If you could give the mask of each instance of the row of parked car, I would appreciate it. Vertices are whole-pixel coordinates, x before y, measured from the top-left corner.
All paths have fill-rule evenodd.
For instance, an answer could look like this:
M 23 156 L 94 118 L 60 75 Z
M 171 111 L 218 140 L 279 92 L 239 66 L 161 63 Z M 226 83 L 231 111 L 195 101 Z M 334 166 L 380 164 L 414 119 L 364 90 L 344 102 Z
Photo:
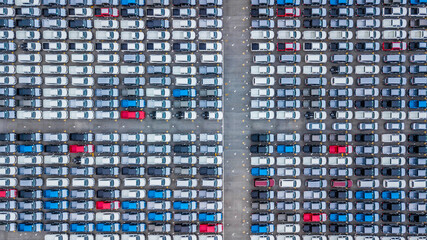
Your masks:
M 181 7 L 187 7 L 199 5 L 202 6 L 222 6 L 223 3 L 222 0 L 198 0 L 200 1 L 192 0 L 175 0 L 171 1 L 167 0 L 122 0 L 121 1 L 117 0 L 61 0 L 15 0 L 3 0 L 0 4 L 4 5 L 27 6 L 38 6 L 42 5 L 47 6 L 68 6 L 66 5 L 75 6 L 86 6 L 99 5 L 103 6 L 107 5 L 114 6 L 129 6 L 133 7 L 142 6 L 167 6 L 171 5 Z

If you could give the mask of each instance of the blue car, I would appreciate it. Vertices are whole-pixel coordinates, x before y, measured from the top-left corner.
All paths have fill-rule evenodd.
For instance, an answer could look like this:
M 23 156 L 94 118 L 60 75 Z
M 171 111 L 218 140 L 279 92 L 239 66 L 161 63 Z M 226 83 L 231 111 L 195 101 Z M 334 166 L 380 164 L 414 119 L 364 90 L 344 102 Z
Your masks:
M 277 152 L 280 153 L 299 153 L 300 151 L 300 146 L 298 145 L 278 145 L 277 148 Z
M 329 217 L 330 221 L 335 222 L 349 222 L 353 220 L 353 215 L 350 213 L 347 214 L 343 213 L 331 213 Z
M 405 192 L 403 191 L 383 191 L 381 195 L 382 199 L 389 200 L 400 199 L 404 199 L 405 197 Z
M 18 231 L 25 232 L 41 232 L 43 229 L 43 224 L 41 223 L 22 223 L 18 224 Z
M 169 212 L 160 212 L 156 213 L 152 212 L 148 214 L 148 220 L 153 221 L 167 221 L 171 220 L 172 216 L 173 215 Z
M 196 97 L 196 90 L 194 89 L 174 89 L 173 92 L 173 96 L 176 97 Z
M 146 202 L 144 201 L 123 201 L 122 204 L 122 209 L 127 209 L 127 210 L 131 209 L 132 210 L 136 210 L 145 209 L 146 205 Z
M 170 190 L 149 190 L 147 196 L 148 194 L 148 198 L 155 199 L 167 199 L 171 197 L 172 195 L 172 191 Z
M 116 232 L 120 230 L 120 223 L 99 223 L 97 224 L 96 225 L 96 231 L 101 232 Z
M 45 190 L 43 193 L 44 197 L 47 198 L 64 198 L 68 197 L 69 193 L 69 190 L 67 189 L 54 189 L 50 190 Z
M 95 224 L 91 223 L 72 223 L 70 226 L 70 231 L 73 232 L 82 232 L 80 233 L 87 232 L 93 232 L 95 229 Z
M 68 207 L 68 201 L 45 201 L 44 204 L 44 209 L 53 209 L 58 210 L 67 209 Z
M 146 224 L 144 223 L 126 223 L 122 224 L 122 231 L 125 232 L 144 232 L 146 229 Z
M 251 171 L 252 176 L 274 176 L 275 174 L 275 169 L 273 168 L 264 167 L 262 168 L 252 168 Z
M 361 222 L 374 222 L 379 221 L 379 214 L 376 213 L 372 214 L 363 214 L 359 213 L 361 214 L 356 214 L 355 219 L 356 221 Z
M 123 99 L 125 100 L 121 100 L 121 107 L 126 108 L 132 107 L 137 108 L 143 108 L 147 105 L 146 104 L 145 100 L 140 99 L 138 100 L 131 100 Z
M 274 225 L 272 224 L 256 224 L 251 226 L 251 232 L 254 233 L 269 233 L 274 231 Z
M 124 6 L 144 6 L 145 4 L 145 0 L 121 0 L 121 5 Z
M 421 100 L 410 100 L 408 104 L 409 108 L 417 109 L 418 108 L 427 108 L 427 101 Z
M 277 5 L 282 5 L 282 6 L 284 5 L 299 6 L 301 2 L 300 0 L 277 0 Z
M 353 5 L 353 0 L 330 0 L 330 5 L 335 6 L 349 6 Z
M 199 221 L 208 222 L 215 222 L 222 221 L 222 213 L 199 213 Z
M 410 0 L 410 3 L 413 5 L 427 4 L 427 0 Z
M 197 202 L 195 201 L 177 201 L 173 203 L 173 208 L 176 210 L 193 210 L 197 208 Z
M 18 148 L 18 152 L 21 153 L 39 153 L 43 152 L 43 145 L 41 144 L 36 144 L 34 145 L 19 145 Z
M 379 197 L 379 192 L 377 191 L 357 191 L 355 194 L 355 198 L 358 199 L 378 199 Z

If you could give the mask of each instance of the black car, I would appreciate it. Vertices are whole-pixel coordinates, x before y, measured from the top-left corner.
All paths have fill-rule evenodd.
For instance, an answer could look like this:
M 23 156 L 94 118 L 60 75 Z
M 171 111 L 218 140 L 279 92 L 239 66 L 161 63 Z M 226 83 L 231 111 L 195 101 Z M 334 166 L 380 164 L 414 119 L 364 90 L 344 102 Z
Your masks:
M 202 175 L 220 175 L 222 174 L 222 170 L 218 169 L 220 168 L 214 167 L 201 167 L 199 170 L 199 174 Z
M 333 190 L 329 191 L 329 196 L 330 198 L 341 199 L 345 199 L 349 197 L 349 195 L 347 191 L 342 191 Z
M 303 226 L 303 231 L 307 233 L 320 233 L 325 232 L 326 228 L 325 225 L 315 224 L 306 224 L 304 225 Z
M 326 146 L 324 145 L 307 145 L 303 146 L 303 152 L 306 153 L 322 153 L 326 152 Z
M 142 8 L 127 8 L 125 9 L 121 9 L 121 16 L 124 17 L 143 17 L 144 15 L 144 9 Z
M 85 141 L 89 142 L 94 140 L 94 134 L 92 133 L 70 133 L 69 137 L 71 141 Z
M 335 224 L 331 224 L 329 227 L 330 232 L 335 233 L 340 233 L 345 234 L 343 233 L 348 233 L 352 232 L 352 225 L 347 225 Z
M 92 26 L 92 22 L 89 20 L 69 20 L 68 22 L 68 26 L 71 28 L 77 28 L 90 29 L 94 26 Z
M 173 148 L 174 152 L 177 153 L 190 153 L 194 152 L 192 150 L 192 145 L 175 145 Z
M 411 214 L 409 216 L 409 222 L 420 222 L 422 223 L 427 222 L 427 215 Z
M 404 204 L 406 203 L 397 203 L 383 202 L 381 205 L 382 210 L 386 210 L 397 211 L 403 210 L 405 205 Z
M 194 0 L 173 0 L 173 5 L 178 6 L 192 6 L 196 5 L 196 1 Z
M 17 92 L 18 95 L 23 96 L 28 96 L 37 97 L 41 96 L 41 89 L 39 88 L 19 88 Z
M 352 51 L 354 46 L 352 42 L 333 42 L 329 44 L 329 47 L 331 51 Z
M 145 168 L 141 167 L 123 167 L 122 169 L 122 173 L 123 175 L 140 176 L 144 175 L 145 171 Z
M 323 20 L 319 19 L 310 19 L 308 20 L 304 20 L 303 22 L 303 26 L 306 28 L 319 28 L 326 27 Z
M 427 146 L 409 146 L 408 148 L 408 152 L 411 153 L 427 153 Z
M 341 17 L 352 17 L 354 13 L 352 9 L 350 8 L 331 8 L 329 12 L 330 16 L 334 18 Z
M 427 135 L 415 134 L 409 134 L 408 136 L 408 140 L 411 142 L 427 142 Z
M 409 50 L 410 50 L 427 51 L 427 42 L 409 42 Z
M 97 192 L 97 196 L 98 198 L 102 198 L 106 199 L 104 198 L 112 199 L 119 198 L 120 196 L 120 190 L 98 190 Z
M 67 15 L 65 9 L 59 8 L 46 8 L 42 9 L 43 16 L 48 17 L 66 17 Z
M 381 102 L 381 106 L 384 108 L 400 108 L 405 107 L 405 101 L 403 100 L 382 100 Z
M 378 141 L 378 135 L 376 134 L 356 134 L 355 137 L 355 141 L 360 142 L 373 142 Z
M 269 191 L 265 191 L 253 190 L 251 193 L 251 197 L 254 199 L 267 199 L 271 197 Z
M 18 134 L 17 137 L 18 141 L 41 141 L 42 137 L 42 134 L 40 133 L 20 133 L 22 134 Z
M 40 20 L 34 19 L 18 19 L 20 20 L 16 20 L 16 23 L 17 27 L 26 28 L 39 28 L 41 27 L 40 22 Z
M 359 51 L 378 51 L 380 47 L 379 43 L 368 42 L 366 43 L 356 43 L 355 48 Z
M 358 176 L 374 176 L 378 175 L 378 169 L 376 168 L 356 168 L 354 171 L 355 175 Z
M 16 134 L 14 133 L 0 133 L 0 141 L 11 141 L 11 142 L 16 140 Z
M 251 134 L 251 141 L 254 142 L 270 142 L 275 140 L 273 139 L 271 139 L 273 135 L 271 134 Z
M 381 174 L 384 176 L 402 176 L 402 169 L 400 168 L 384 168 L 382 169 L 381 170 Z M 404 175 L 404 172 L 403 173 Z
M 250 152 L 253 153 L 272 153 L 273 149 L 273 146 L 269 145 L 251 145 L 250 148 Z
M 100 167 L 96 168 L 96 174 L 99 175 L 106 175 L 111 176 L 118 175 L 119 173 L 119 168 L 117 167 Z
M 169 169 L 166 167 L 150 167 L 147 169 L 147 173 L 148 175 L 157 176 L 166 176 L 170 174 L 170 167 Z
M 403 214 L 390 214 L 384 213 L 381 218 L 383 222 L 393 222 L 400 223 L 405 221 L 405 215 Z
M 154 20 L 147 20 L 146 23 L 147 28 L 153 29 L 158 28 L 165 28 L 163 29 L 169 28 L 169 21 L 167 20 L 163 20 L 158 19 Z
M 18 197 L 21 198 L 32 198 L 30 199 L 42 198 L 42 190 L 22 190 L 18 191 Z
M 46 145 L 44 146 L 44 150 L 45 152 L 56 153 L 67 153 L 68 151 L 68 145 L 64 144 L 60 144 L 62 145 Z
M 378 100 L 356 100 L 354 103 L 356 108 L 377 108 L 379 104 L 378 105 Z
M 174 227 L 174 232 L 179 233 L 190 233 L 195 231 L 196 227 L 196 225 L 194 224 L 175 224 Z

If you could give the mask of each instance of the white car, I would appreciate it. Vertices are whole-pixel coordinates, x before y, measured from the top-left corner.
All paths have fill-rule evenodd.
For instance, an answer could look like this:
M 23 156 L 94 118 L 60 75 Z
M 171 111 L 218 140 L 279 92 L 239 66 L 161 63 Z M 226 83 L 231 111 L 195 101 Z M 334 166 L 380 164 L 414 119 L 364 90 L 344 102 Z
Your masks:
M 94 93 L 93 89 L 89 88 L 69 88 L 69 96 L 72 97 L 91 97 L 95 94 Z
M 20 164 L 29 165 L 42 164 L 43 162 L 43 157 L 41 156 L 18 156 L 17 163 Z
M 94 178 L 73 178 L 72 181 L 71 185 L 74 187 L 93 187 L 95 186 L 95 182 Z
M 81 63 L 89 63 L 94 62 L 94 55 L 89 53 L 90 54 L 86 54 L 86 53 L 84 54 L 71 54 L 71 60 L 72 62 Z
M 265 39 L 263 40 L 273 39 L 275 35 L 274 32 L 275 31 L 267 30 L 252 30 L 250 33 L 250 38 L 253 39 Z M 216 38 L 214 39 L 203 39 L 206 40 L 220 40 L 221 38 Z M 199 33 L 199 39 L 201 35 Z M 214 33 L 216 32 L 211 32 L 211 34 Z M 209 32 L 205 33 L 208 37 L 207 33 Z M 203 32 L 205 32 L 204 30 Z M 222 37 L 222 35 L 220 36 Z
M 334 40 L 349 40 L 353 38 L 353 33 L 350 31 L 330 31 L 329 34 L 329 39 Z
M 98 40 L 118 40 L 120 36 L 118 31 L 96 31 L 95 38 Z
M 95 112 L 95 118 L 98 119 L 119 119 L 119 111 L 99 111 L 99 110 Z
M 273 119 L 275 118 L 275 114 L 274 111 L 251 111 L 250 114 L 250 119 L 255 120 L 260 120 L 269 119 L 267 120 Z
M 172 39 L 177 40 L 194 40 L 196 36 L 195 32 L 193 31 L 173 31 L 172 34 Z M 210 37 L 208 33 L 204 33 L 204 38 L 207 38 L 204 40 L 211 40 Z M 222 33 L 221 36 L 222 38 Z M 215 39 L 214 39 L 213 40 L 217 40 Z M 215 37 L 214 35 L 213 37 Z
M 176 29 L 191 29 L 196 28 L 196 24 L 197 25 L 195 20 L 173 20 L 172 23 L 173 28 Z
M 68 63 L 69 59 L 67 54 L 45 54 L 45 58 L 44 60 L 48 63 Z
M 378 111 L 355 111 L 354 114 L 354 118 L 357 119 L 378 119 L 380 114 L 379 113 Z
M 329 157 L 328 162 L 329 165 L 351 165 L 353 161 L 351 157 Z
M 42 69 L 41 66 L 29 65 L 17 65 L 16 68 L 16 73 L 21 74 L 40 74 L 42 73 Z M 5 67 L 3 72 L 8 73 L 14 73 L 15 71 L 14 72 L 15 67 L 13 66 L 3 66 Z M 49 74 L 49 70 L 45 72 L 45 66 L 43 66 L 43 72 L 47 74 Z M 66 66 L 64 69 L 66 70 Z M 63 69 L 62 67 L 61 70 Z M 65 72 L 66 74 L 66 71 Z
M 49 156 L 44 156 L 44 163 L 47 164 L 66 164 L 70 162 L 69 156 L 65 155 L 47 155 Z
M 144 178 L 124 178 L 123 181 L 123 186 L 128 187 L 144 187 L 146 184 L 146 179 Z
M 377 65 L 359 65 L 355 67 L 355 73 L 358 74 L 378 74 L 380 69 L 379 68 Z
M 43 65 L 43 73 L 46 74 L 67 74 L 68 72 L 68 68 L 67 66 L 57 65 Z
M 381 137 L 381 141 L 384 142 L 405 142 L 406 140 L 406 135 L 401 133 L 396 133 L 394 134 L 382 134 Z
M 68 16 L 73 17 L 93 17 L 93 9 L 91 8 L 73 8 L 74 9 L 74 13 L 73 15 L 71 14 Z
M 328 69 L 324 66 L 304 66 L 303 69 L 303 74 L 316 75 L 321 75 L 326 74 L 327 70 Z
M 147 39 L 150 40 L 169 40 L 171 35 L 170 34 L 168 31 L 147 31 Z M 175 32 L 174 30 L 173 35 Z
M 146 138 L 146 135 L 142 133 L 122 133 L 120 137 L 121 141 L 126 142 L 144 142 Z
M 45 30 L 47 31 L 43 31 L 43 38 L 49 40 L 63 40 L 67 39 L 67 32 L 65 31 L 57 31 Z
M 222 32 L 220 31 L 199 31 L 199 40 L 221 40 L 222 38 Z M 274 37 L 274 33 L 273 31 L 269 31 L 272 33 L 272 38 Z M 252 32 L 254 32 L 253 30 L 251 33 L 252 36 Z
M 121 34 L 121 39 L 124 40 L 133 40 L 140 41 L 144 40 L 144 36 L 145 37 L 143 32 L 136 32 L 122 31 Z M 169 35 L 170 37 L 170 34 Z
M 381 118 L 385 120 L 402 120 L 406 119 L 406 112 L 402 111 L 385 111 L 381 112 Z
M 120 60 L 120 56 L 117 54 L 98 54 L 97 57 L 97 62 L 100 63 L 118 63 Z
M 171 134 L 165 133 L 167 134 L 147 134 L 146 137 L 146 141 L 149 142 L 162 142 L 166 143 L 171 141 Z
M 409 111 L 408 114 L 408 119 L 414 120 L 427 119 L 427 112 L 417 111 Z
M 95 216 L 96 221 L 119 221 L 120 219 L 120 213 L 116 212 L 97 212 Z M 111 239 L 110 236 L 108 239 L 114 240 L 116 239 Z M 116 238 L 119 239 L 121 238 Z M 99 236 L 98 234 L 97 236 Z M 98 240 L 97 238 L 96 240 Z
M 68 34 L 68 38 L 71 40 L 92 40 L 93 36 L 92 32 L 88 31 L 69 31 Z
M 94 20 L 94 28 L 99 29 L 117 29 L 119 28 L 119 24 L 118 20 Z
M 70 119 L 90 119 L 88 120 L 94 119 L 94 111 L 70 111 Z
M 277 74 L 300 74 L 301 72 L 301 67 L 299 66 L 287 66 L 279 65 L 281 66 L 277 66 Z
M 149 97 L 168 97 L 172 94 L 171 93 L 170 89 L 166 88 L 146 88 L 146 96 Z
M 107 187 L 116 188 L 120 186 L 120 179 L 114 178 L 102 178 L 98 179 L 98 187 Z
M 17 184 L 17 179 L 15 178 L 0 178 L 0 186 L 3 187 L 15 187 Z
M 120 73 L 123 74 L 143 74 L 145 73 L 145 69 L 144 66 L 122 66 L 124 65 L 120 66 Z M 95 72 L 97 71 L 97 67 L 99 66 L 95 66 Z
M 160 164 L 161 165 L 166 165 L 171 163 L 171 157 L 169 156 L 148 156 L 147 159 L 147 164 L 152 165 Z
M 221 54 L 202 54 L 201 58 L 201 62 L 204 63 L 221 63 L 223 62 L 223 58 Z
M 397 18 L 393 19 L 383 19 L 382 22 L 382 27 L 385 28 L 405 28 L 407 25 L 407 21 L 406 19 L 402 19 Z
M 3 30 L 4 31 L 0 31 L 0 39 L 5 40 L 11 40 L 15 38 L 15 33 L 13 31 Z M 19 31 L 23 33 L 29 32 L 27 31 Z M 40 32 L 39 35 L 38 40 L 40 37 Z
M 396 165 L 403 165 L 407 162 L 406 161 L 405 157 L 382 157 L 381 160 L 381 165 L 391 166 Z
M 394 40 L 406 39 L 407 37 L 407 32 L 402 30 L 386 30 L 382 32 L 383 35 L 383 39 L 396 39 Z
M 427 31 L 423 30 L 413 30 L 409 31 L 409 39 L 427 39 Z
M 253 97 L 271 97 L 275 96 L 275 92 L 273 88 L 253 88 L 252 87 L 250 96 Z
M 322 40 L 326 39 L 327 33 L 324 31 L 303 31 L 303 36 L 302 38 L 306 40 Z
M 275 73 L 275 67 L 273 66 L 251 66 L 251 74 L 270 75 Z
M 34 111 L 30 111 L 18 110 L 17 112 L 16 110 L 16 115 L 17 119 L 33 119 L 33 120 L 37 119 L 41 119 L 42 117 L 42 111 L 37 111 L 39 110 Z
M 98 165 L 116 165 L 120 163 L 120 157 L 116 156 L 106 156 L 104 157 L 96 157 L 95 160 L 95 164 Z
M 23 63 L 38 63 L 42 61 L 42 58 L 40 54 L 18 54 L 18 62 Z
M 192 66 L 174 66 L 173 65 L 172 70 L 173 75 L 195 75 L 197 72 L 196 67 Z
M 68 187 L 70 182 L 71 181 L 67 178 L 47 178 L 45 184 L 45 186 L 50 187 Z
M 43 119 L 49 120 L 58 119 L 67 119 L 68 117 L 68 112 L 66 111 L 43 111 Z
M 360 30 L 356 31 L 356 39 L 365 40 L 375 40 L 380 38 L 381 36 L 381 35 L 380 31 L 376 30 Z
M 94 70 L 93 66 L 69 66 L 69 74 L 72 75 L 86 75 L 93 74 Z
M 282 30 L 277 32 L 277 39 L 294 39 L 296 40 L 301 38 L 301 32 L 299 31 L 294 31 Z
M 303 157 L 303 165 L 325 165 L 327 162 L 326 157 Z
M 144 29 L 145 25 L 143 20 L 121 20 L 121 28 L 124 29 Z
M 98 74 L 119 74 L 119 67 L 117 66 L 108 66 L 96 65 L 95 68 L 95 73 Z M 124 67 L 125 66 L 120 66 L 120 68 Z M 142 65 L 141 69 L 144 69 Z
M 295 120 L 300 119 L 300 112 L 298 111 L 277 111 L 276 114 L 276 119 L 282 120 L 286 120 L 290 119 Z

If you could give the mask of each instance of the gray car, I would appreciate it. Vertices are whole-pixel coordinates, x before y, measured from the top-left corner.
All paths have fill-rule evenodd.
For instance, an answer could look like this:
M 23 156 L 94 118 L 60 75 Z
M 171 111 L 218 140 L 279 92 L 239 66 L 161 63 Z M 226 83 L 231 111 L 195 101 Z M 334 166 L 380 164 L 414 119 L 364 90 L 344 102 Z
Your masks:
M 20 201 L 22 202 L 18 202 L 18 208 L 20 209 L 31 210 L 42 209 L 43 203 L 42 201 Z
M 378 146 L 356 146 L 355 149 L 356 154 L 378 154 L 379 150 Z
M 171 151 L 171 146 L 169 145 L 148 145 L 147 148 L 147 152 L 150 153 L 170 153 Z
M 171 73 L 171 69 L 170 66 L 147 66 L 147 73 L 150 74 L 169 74 Z
M 326 202 L 322 201 L 323 202 L 304 202 L 303 205 L 303 209 L 306 210 L 325 210 L 327 206 Z
M 123 56 L 123 61 L 127 63 L 144 63 L 146 59 L 145 56 L 146 55 L 140 54 L 127 54 Z
M 83 200 L 81 201 L 71 201 L 70 204 L 70 208 L 73 209 L 87 210 L 91 210 L 94 209 L 95 205 L 94 201 L 89 201 Z
M 119 1 L 117 0 L 95 0 L 95 5 L 108 5 L 117 6 L 119 5 Z
M 95 171 L 93 167 L 72 167 L 70 170 L 70 174 L 73 175 L 88 176 L 93 175 Z
M 124 78 L 123 79 L 123 84 L 126 85 L 141 86 L 145 85 L 145 81 L 146 82 L 144 77 L 126 77 Z
M 115 86 L 119 85 L 120 80 L 119 79 L 118 77 L 100 77 L 97 79 L 97 83 L 100 85 Z
M 353 28 L 354 25 L 353 20 L 343 19 L 334 19 L 330 20 L 330 27 L 335 28 Z
M 120 104 L 119 105 L 119 100 L 114 99 L 112 100 L 96 100 L 95 105 L 96 107 L 101 108 L 118 108 Z
M 41 187 L 43 184 L 43 179 L 41 178 L 28 178 L 24 179 L 21 179 L 19 184 L 23 187 Z
M 43 212 L 22 212 L 20 213 L 19 214 L 19 220 L 30 221 L 39 221 L 43 220 Z
M 68 175 L 68 167 L 45 167 L 45 174 L 48 175 Z
M 71 198 L 93 198 L 95 195 L 95 190 L 89 189 L 83 189 L 79 190 L 71 190 L 70 195 Z
M 96 89 L 95 91 L 95 95 L 99 97 L 118 97 L 119 95 L 119 90 L 117 89 Z
M 305 185 L 307 186 L 305 187 L 312 188 L 320 188 L 327 187 L 327 182 L 326 180 L 318 179 L 309 179 L 311 180 L 306 180 Z
M 44 172 L 42 172 L 43 168 L 41 167 L 20 167 L 18 170 L 18 174 L 21 175 L 40 175 Z
M 121 151 L 124 153 L 144 153 L 145 151 L 145 145 L 124 145 L 121 147 Z
M 123 213 L 121 217 L 123 221 L 144 221 L 145 219 L 145 213 L 141 212 L 132 212 L 128 213 Z
M 44 226 L 44 230 L 48 232 L 67 232 L 69 228 L 69 224 L 67 223 L 46 223 Z
M 67 221 L 69 218 L 69 213 L 67 212 L 46 212 L 45 216 L 45 220 L 56 221 Z

